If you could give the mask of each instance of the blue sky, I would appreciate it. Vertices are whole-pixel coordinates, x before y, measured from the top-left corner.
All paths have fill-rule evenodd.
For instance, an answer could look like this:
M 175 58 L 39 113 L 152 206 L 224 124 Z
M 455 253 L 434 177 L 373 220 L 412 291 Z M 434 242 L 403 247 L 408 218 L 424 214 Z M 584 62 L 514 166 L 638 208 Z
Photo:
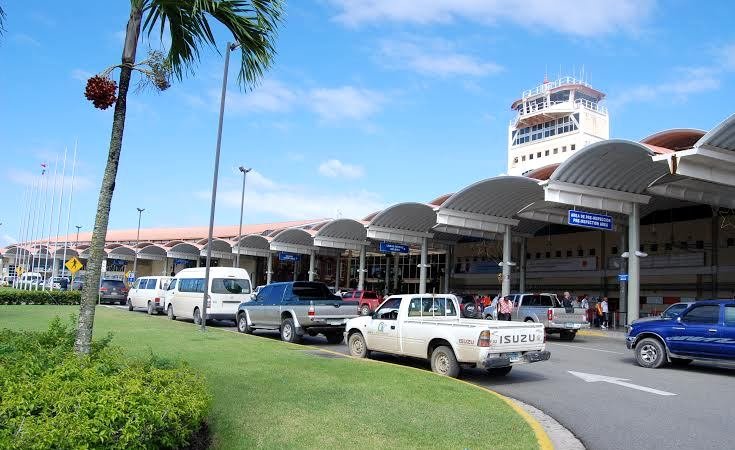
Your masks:
M 732 25 L 735 7 L 728 1 L 696 2 L 690 1 L 617 0 L 613 8 L 604 0 L 553 2 L 541 0 L 437 0 L 425 3 L 411 0 L 321 0 L 289 2 L 278 40 L 275 66 L 253 92 L 238 91 L 232 67 L 224 127 L 216 224 L 237 224 L 239 212 L 239 164 L 255 168 L 247 183 L 246 223 L 340 216 L 359 218 L 372 211 L 399 201 L 427 201 L 478 180 L 504 173 L 510 105 L 525 90 L 542 82 L 546 70 L 551 78 L 584 70 L 589 81 L 607 94 L 612 137 L 636 139 L 672 126 L 709 129 L 735 111 L 735 30 Z M 72 2 L 10 0 L 1 3 L 7 14 L 5 34 L 0 44 L 0 194 L 4 200 L 0 216 L 0 246 L 17 239 L 22 194 L 44 161 L 50 164 L 78 139 L 79 165 L 71 224 L 91 229 L 107 151 L 113 110 L 98 111 L 82 96 L 87 77 L 119 62 L 129 5 L 128 1 Z M 163 93 L 146 91 L 130 94 L 122 156 L 110 218 L 110 228 L 135 228 L 137 221 L 136 207 L 144 207 L 143 227 L 203 225 L 207 223 L 223 59 L 215 51 L 205 50 L 195 73 Z M 144 40 L 139 47 L 139 59 L 149 46 L 160 47 L 160 42 Z M 219 28 L 217 34 L 222 48 L 228 36 Z

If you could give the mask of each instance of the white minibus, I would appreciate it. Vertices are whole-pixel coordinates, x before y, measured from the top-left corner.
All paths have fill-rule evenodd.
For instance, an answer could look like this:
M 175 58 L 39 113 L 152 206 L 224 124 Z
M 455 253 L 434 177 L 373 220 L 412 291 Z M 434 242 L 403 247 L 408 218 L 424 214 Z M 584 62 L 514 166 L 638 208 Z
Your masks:
M 207 319 L 235 321 L 239 304 L 250 300 L 251 286 L 249 274 L 245 269 L 222 267 L 211 267 L 210 272 L 210 282 L 207 291 L 208 304 L 207 309 Z M 195 324 L 200 324 L 202 316 L 201 311 L 203 297 L 205 290 L 204 282 L 205 274 L 205 268 L 191 268 L 181 270 L 169 283 L 165 296 L 165 307 L 169 319 L 184 318 L 193 319 Z
M 148 276 L 137 279 L 128 292 L 127 305 L 130 311 L 136 308 L 145 308 L 150 316 L 164 310 L 164 304 L 165 292 L 171 279 L 169 276 Z

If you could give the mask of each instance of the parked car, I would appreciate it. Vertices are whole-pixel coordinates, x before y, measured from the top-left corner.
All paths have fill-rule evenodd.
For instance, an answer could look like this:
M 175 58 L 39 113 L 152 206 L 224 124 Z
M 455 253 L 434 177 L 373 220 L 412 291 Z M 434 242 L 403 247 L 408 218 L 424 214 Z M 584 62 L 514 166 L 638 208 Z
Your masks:
M 195 324 L 201 324 L 203 315 L 201 311 L 203 296 L 206 290 L 208 299 L 206 315 L 207 320 L 228 320 L 235 321 L 239 304 L 250 300 L 251 290 L 251 283 L 249 275 L 246 269 L 222 267 L 211 267 L 209 285 L 205 289 L 205 268 L 191 268 L 181 270 L 170 282 L 165 294 L 165 307 L 169 319 L 173 320 L 178 317 L 193 319 Z
M 46 280 L 45 285 L 46 288 L 50 288 L 60 290 L 67 290 L 69 285 L 69 279 L 65 277 L 53 277 Z
M 71 290 L 77 290 L 81 291 L 83 288 L 84 284 L 84 280 L 81 278 L 76 278 L 71 282 L 70 289 Z
M 358 307 L 361 315 L 369 315 L 376 310 L 382 301 L 382 296 L 378 295 L 375 291 L 355 290 L 343 294 L 341 299 L 351 301 L 357 301 L 359 305 Z
M 586 316 L 587 310 L 581 307 L 573 308 L 563 308 L 555 294 L 547 293 L 521 293 L 508 296 L 514 301 L 514 310 L 512 316 L 513 321 L 542 323 L 545 327 L 547 334 L 558 333 L 563 340 L 572 341 L 580 329 L 591 328 Z
M 105 302 L 113 303 L 117 302 L 121 305 L 125 305 L 126 301 L 128 290 L 123 281 L 112 279 L 104 279 L 100 281 L 99 294 L 99 299 L 100 303 L 107 303 Z
M 152 315 L 164 311 L 165 292 L 168 287 L 171 277 L 167 276 L 150 276 L 138 278 L 129 290 L 127 302 L 128 310 L 132 311 L 136 308 L 145 308 L 148 314 Z
M 468 294 L 464 294 L 456 296 L 459 302 L 461 316 L 465 318 L 470 318 L 475 319 L 482 318 L 482 314 L 483 310 L 482 305 L 480 300 L 475 298 L 475 296 Z
M 257 329 L 280 330 L 282 341 L 298 343 L 305 334 L 314 336 L 324 334 L 330 344 L 337 344 L 343 341 L 344 326 L 347 320 L 358 316 L 358 302 L 345 300 L 331 294 L 326 284 L 319 282 L 285 282 L 271 284 L 263 287 L 253 301 L 240 304 L 237 313 L 237 330 L 244 333 L 251 333 Z
M 372 316 L 364 316 L 349 320 L 344 328 L 351 356 L 364 358 L 369 356 L 371 351 L 375 351 L 430 360 L 432 370 L 441 375 L 456 377 L 460 374 L 460 364 L 486 369 L 491 375 L 507 375 L 514 365 L 548 360 L 551 353 L 545 350 L 545 337 L 543 325 L 534 323 L 523 324 L 462 318 L 460 312 L 460 299 L 452 294 L 438 295 L 423 295 L 410 294 L 390 296 Z
M 735 358 L 735 300 L 709 300 L 695 302 L 673 319 L 662 319 L 633 323 L 626 338 L 626 348 L 634 350 L 636 361 L 640 366 L 648 368 L 660 368 L 668 363 L 681 366 L 689 364 L 694 360 L 727 361 L 732 362 Z
M 42 274 L 37 272 L 24 272 L 16 282 L 16 287 L 25 288 L 25 289 L 32 288 L 40 288 L 44 281 Z

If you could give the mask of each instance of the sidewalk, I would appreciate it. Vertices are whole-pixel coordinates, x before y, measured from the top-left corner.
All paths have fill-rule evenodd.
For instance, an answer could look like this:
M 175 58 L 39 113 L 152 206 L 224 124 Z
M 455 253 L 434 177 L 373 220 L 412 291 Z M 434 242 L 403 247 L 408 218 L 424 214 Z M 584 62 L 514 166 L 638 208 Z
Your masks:
M 624 340 L 627 334 L 627 333 L 624 327 L 619 327 L 615 329 L 611 328 L 606 329 L 594 328 L 579 330 L 577 334 L 581 336 L 587 336 L 604 337 L 616 339 Z

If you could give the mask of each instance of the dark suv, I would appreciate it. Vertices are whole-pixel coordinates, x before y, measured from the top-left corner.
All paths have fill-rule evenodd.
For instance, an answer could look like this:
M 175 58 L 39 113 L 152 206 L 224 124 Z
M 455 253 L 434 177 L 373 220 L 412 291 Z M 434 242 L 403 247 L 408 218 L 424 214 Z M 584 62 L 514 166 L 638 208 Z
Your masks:
M 102 280 L 100 284 L 99 293 L 100 302 L 102 303 L 106 302 L 113 303 L 117 302 L 121 305 L 125 305 L 128 290 L 122 280 Z

